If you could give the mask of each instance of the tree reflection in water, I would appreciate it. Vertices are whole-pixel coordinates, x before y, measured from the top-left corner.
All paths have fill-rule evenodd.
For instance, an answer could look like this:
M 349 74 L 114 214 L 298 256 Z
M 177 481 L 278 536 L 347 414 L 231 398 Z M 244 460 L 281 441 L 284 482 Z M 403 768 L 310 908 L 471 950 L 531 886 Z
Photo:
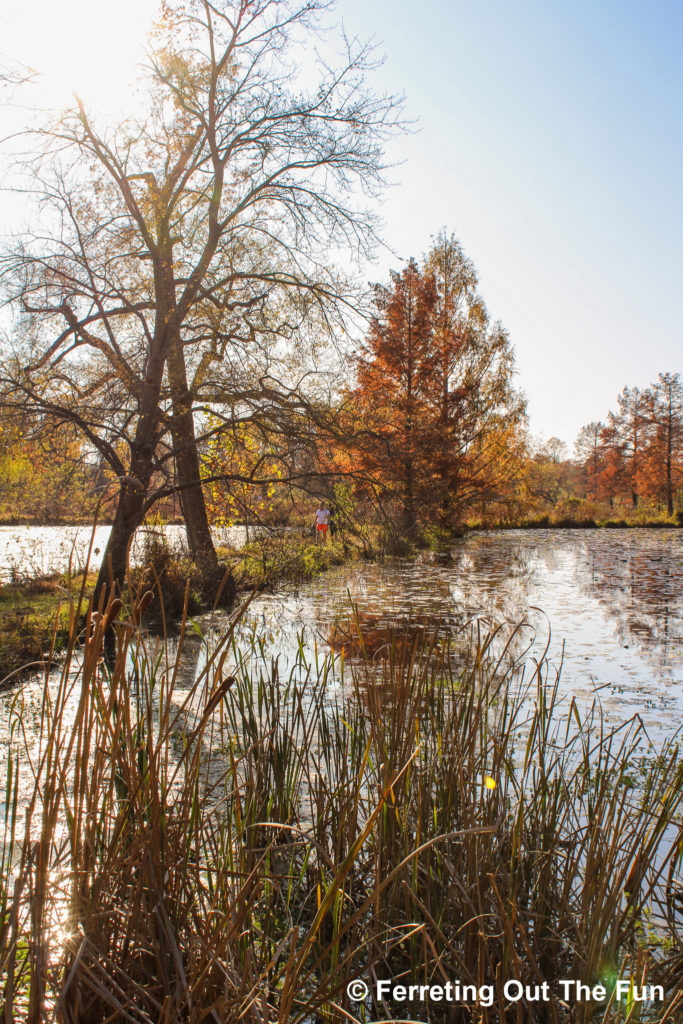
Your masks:
M 670 531 L 656 544 L 644 532 L 628 531 L 630 536 L 616 536 L 611 543 L 583 543 L 577 557 L 577 577 L 587 594 L 596 599 L 616 625 L 619 638 L 623 643 L 631 642 L 651 651 L 659 660 L 662 667 L 667 666 L 671 655 L 679 651 L 683 632 L 683 555 L 679 535 Z
M 470 534 L 456 543 L 446 558 L 422 552 L 416 559 L 346 564 L 306 584 L 256 598 L 247 614 L 244 627 L 255 630 L 283 664 L 295 658 L 302 630 L 309 644 L 317 643 L 322 651 L 345 645 L 345 658 L 353 658 L 353 606 L 364 621 L 363 631 L 373 652 L 387 650 L 391 635 L 426 625 L 444 630 L 461 629 L 466 622 L 484 619 L 487 626 L 508 628 L 525 621 L 529 627 L 517 633 L 515 655 L 531 642 L 531 657 L 539 657 L 550 637 L 550 656 L 556 665 L 563 661 L 562 690 L 590 700 L 597 690 L 612 721 L 643 713 L 652 729 L 669 731 L 683 711 L 683 649 L 680 642 L 683 613 L 683 534 L 674 530 L 529 530 Z

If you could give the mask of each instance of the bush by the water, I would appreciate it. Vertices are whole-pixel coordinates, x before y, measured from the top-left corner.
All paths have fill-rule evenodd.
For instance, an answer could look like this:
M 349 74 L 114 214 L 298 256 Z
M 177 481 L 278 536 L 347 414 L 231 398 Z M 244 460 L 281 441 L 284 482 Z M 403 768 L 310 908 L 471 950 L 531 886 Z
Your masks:
M 285 581 L 300 582 L 310 579 L 334 565 L 342 564 L 352 553 L 348 542 L 338 537 L 332 538 L 326 543 L 316 543 L 308 537 L 301 537 L 289 532 L 266 534 L 234 551 L 219 549 L 218 554 L 224 557 L 230 556 L 235 565 L 235 584 L 242 590 L 261 590 L 270 588 Z
M 145 1021 L 290 1022 L 408 1019 L 496 1024 L 680 1021 L 683 966 L 678 880 L 683 772 L 676 743 L 650 750 L 637 723 L 612 732 L 594 708 L 559 702 L 555 676 L 543 661 L 522 684 L 513 640 L 464 634 L 447 640 L 424 629 L 383 645 L 384 657 L 347 663 L 341 687 L 330 659 L 309 663 L 303 643 L 296 664 L 283 677 L 254 636 L 236 645 L 232 628 L 208 650 L 203 669 L 189 688 L 180 689 L 182 646 L 172 654 L 140 630 L 137 607 L 115 625 L 116 653 L 108 669 L 100 654 L 111 616 L 89 617 L 83 659 L 66 661 L 60 681 L 47 683 L 32 734 L 24 730 L 21 691 L 10 714 L 0 904 L 0 966 L 6 1014 L 36 1022 L 52 1015 L 65 1022 Z M 372 1001 L 376 978 L 408 983 L 490 985 L 495 998 L 463 1003 Z M 650 1008 L 615 999 L 611 983 L 618 975 L 665 986 L 665 1001 Z M 550 1001 L 506 1004 L 500 992 L 511 976 L 530 986 L 550 983 Z M 559 978 L 607 986 L 607 1003 L 562 1001 Z M 349 1003 L 345 986 L 358 977 L 369 983 L 367 1002 Z
M 138 564 L 129 570 L 129 581 L 134 591 L 141 593 L 150 592 L 152 598 L 145 611 L 145 622 L 157 626 L 170 624 L 182 618 L 187 600 L 187 614 L 194 615 L 214 606 L 217 598 L 220 606 L 229 607 L 235 599 L 236 587 L 231 571 L 227 566 L 219 568 L 217 572 L 209 574 L 189 557 L 173 550 L 162 534 L 153 531 L 146 535 L 142 556 Z

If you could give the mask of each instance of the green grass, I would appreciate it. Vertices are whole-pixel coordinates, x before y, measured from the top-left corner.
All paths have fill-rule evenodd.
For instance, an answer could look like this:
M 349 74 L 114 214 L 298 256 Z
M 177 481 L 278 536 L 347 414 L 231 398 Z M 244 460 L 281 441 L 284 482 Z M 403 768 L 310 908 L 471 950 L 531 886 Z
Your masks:
M 83 584 L 82 574 L 71 577 L 65 576 L 0 585 L 0 681 L 30 663 L 40 662 L 46 655 L 58 653 L 63 649 L 68 639 L 70 626 L 70 602 L 77 598 Z M 89 575 L 85 582 L 86 599 L 94 587 L 96 575 Z
M 245 591 L 272 589 L 281 583 L 289 581 L 306 581 L 336 565 L 340 565 L 351 559 L 360 557 L 361 549 L 347 538 L 330 537 L 326 543 L 318 543 L 292 533 L 276 533 L 245 545 L 238 549 L 218 549 L 219 558 L 232 564 L 236 584 L 239 589 Z

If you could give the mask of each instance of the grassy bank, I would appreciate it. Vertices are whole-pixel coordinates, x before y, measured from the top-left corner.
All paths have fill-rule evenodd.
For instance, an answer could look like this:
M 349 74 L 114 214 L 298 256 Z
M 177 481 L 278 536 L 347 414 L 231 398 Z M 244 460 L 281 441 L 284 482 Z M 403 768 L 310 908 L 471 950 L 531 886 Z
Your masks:
M 71 602 L 77 601 L 82 588 L 86 601 L 95 586 L 96 574 L 89 574 L 84 584 L 82 575 L 63 575 L 20 581 L 0 586 L 0 681 L 29 663 L 36 666 L 46 654 L 56 655 L 64 649 L 68 637 Z M 237 589 L 245 593 L 274 588 L 283 582 L 306 581 L 334 566 L 367 553 L 361 545 L 337 537 L 320 546 L 296 535 L 283 534 L 265 537 L 238 549 L 220 548 L 217 553 L 227 575 L 221 597 L 222 603 L 232 603 Z M 215 583 L 206 582 L 197 566 L 188 558 L 178 554 L 154 536 L 145 549 L 143 563 L 130 572 L 131 592 L 143 592 L 149 589 L 156 595 L 145 611 L 145 623 L 153 628 L 173 627 L 182 615 L 187 593 L 187 610 L 192 616 L 212 609 L 216 593 Z M 160 591 L 163 596 L 163 612 L 158 597 Z
M 327 543 L 316 544 L 307 538 L 284 532 L 270 535 L 236 549 L 218 549 L 219 558 L 232 565 L 235 581 L 239 590 L 244 591 L 271 589 L 284 582 L 304 582 L 334 566 L 362 557 L 369 553 L 367 548 L 348 538 L 337 535 L 328 539 Z
M 64 576 L 5 584 L 0 587 L 0 685 L 7 676 L 30 664 L 39 665 L 44 657 L 57 654 L 64 649 L 69 635 L 71 602 L 77 601 L 82 589 L 87 599 L 94 586 L 96 576 L 90 575 L 84 580 L 82 575 Z
M 522 519 L 515 522 L 498 521 L 488 522 L 477 520 L 473 520 L 467 524 L 467 530 L 492 529 L 496 530 L 515 529 L 677 529 L 683 526 L 681 519 L 676 517 L 657 517 L 637 519 L 608 517 L 603 519 L 585 518 L 578 518 L 546 515 L 536 518 Z
M 521 515 L 519 509 L 512 513 L 499 512 L 486 516 L 470 516 L 465 524 L 468 529 L 510 529 L 559 528 L 563 529 L 582 528 L 675 528 L 683 526 L 683 511 L 674 511 L 673 515 L 668 515 L 665 510 L 654 504 L 643 502 L 637 507 L 620 504 L 611 506 L 605 502 L 568 499 L 549 509 L 533 510 Z
M 596 708 L 559 704 L 554 675 L 545 664 L 527 666 L 526 688 L 520 693 L 520 667 L 497 638 L 453 636 L 450 646 L 419 635 L 412 644 L 391 644 L 386 661 L 358 660 L 338 687 L 330 661 L 308 662 L 304 644 L 296 664 L 286 673 L 264 659 L 257 637 L 233 647 L 231 632 L 219 639 L 190 691 L 176 691 L 179 654 L 164 653 L 137 627 L 138 609 L 116 627 L 116 656 L 104 668 L 102 623 L 90 622 L 82 664 L 65 664 L 61 684 L 45 692 L 30 748 L 32 771 L 27 770 L 19 693 L 9 723 L 4 871 L 0 892 L 0 983 L 14 1019 L 44 1020 L 53 1006 L 59 1021 L 289 1022 L 410 1019 L 469 1024 L 570 1024 L 680 1021 L 683 950 L 678 930 L 683 768 L 676 743 L 652 750 L 638 725 L 611 732 Z M 664 998 L 647 1006 L 616 994 L 616 978 L 662 986 Z M 376 979 L 436 987 L 424 1000 L 377 997 Z M 548 1000 L 505 1001 L 503 986 L 512 977 L 533 991 L 548 983 Z M 604 999 L 562 999 L 561 978 L 605 988 Z M 476 989 L 476 996 L 445 1004 L 437 987 L 455 979 Z M 368 983 L 368 996 L 352 1002 L 346 988 L 354 978 Z

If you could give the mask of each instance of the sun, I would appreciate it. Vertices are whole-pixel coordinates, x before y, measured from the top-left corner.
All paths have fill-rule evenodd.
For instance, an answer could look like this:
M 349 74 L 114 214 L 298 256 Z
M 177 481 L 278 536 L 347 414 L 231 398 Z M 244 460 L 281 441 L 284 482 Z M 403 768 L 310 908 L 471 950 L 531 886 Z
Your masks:
M 89 107 L 103 111 L 125 110 L 132 94 L 131 85 L 144 58 L 144 45 L 153 20 L 158 11 L 157 0 L 120 0 L 115 4 L 89 0 L 26 0 L 0 16 L 0 34 L 3 55 L 37 72 L 36 86 L 40 105 L 59 109 L 73 104 L 74 93 Z

